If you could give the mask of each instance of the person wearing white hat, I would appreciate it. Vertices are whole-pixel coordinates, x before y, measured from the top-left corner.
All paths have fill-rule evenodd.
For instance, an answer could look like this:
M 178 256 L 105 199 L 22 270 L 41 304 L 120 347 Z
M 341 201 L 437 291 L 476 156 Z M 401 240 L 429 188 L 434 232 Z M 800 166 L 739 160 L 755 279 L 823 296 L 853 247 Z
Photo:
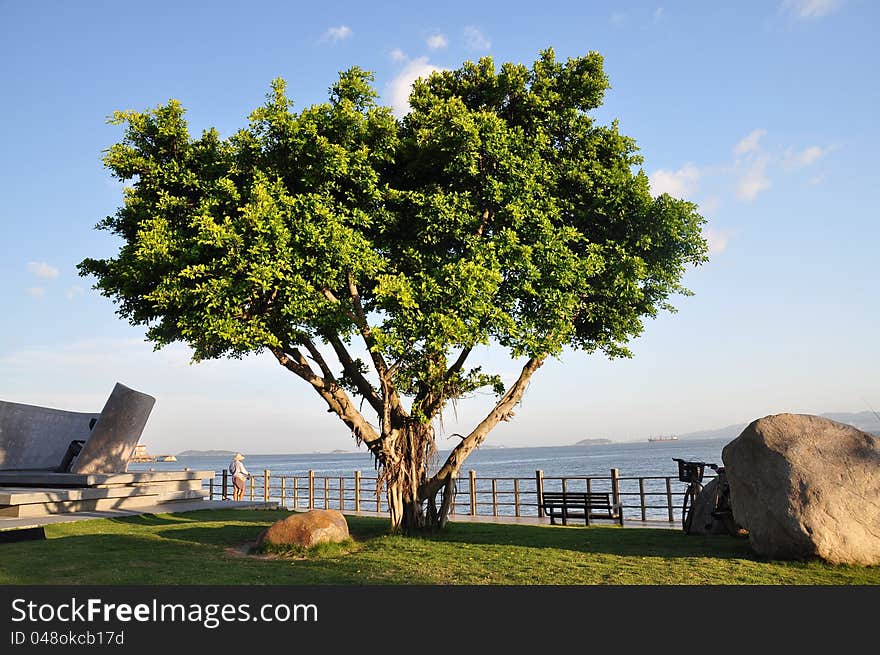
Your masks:
M 249 472 L 243 463 L 244 456 L 240 453 L 236 453 L 233 458 L 229 466 L 229 471 L 232 475 L 233 489 L 233 499 L 236 501 L 242 501 L 246 484 L 246 480 L 249 475 Z

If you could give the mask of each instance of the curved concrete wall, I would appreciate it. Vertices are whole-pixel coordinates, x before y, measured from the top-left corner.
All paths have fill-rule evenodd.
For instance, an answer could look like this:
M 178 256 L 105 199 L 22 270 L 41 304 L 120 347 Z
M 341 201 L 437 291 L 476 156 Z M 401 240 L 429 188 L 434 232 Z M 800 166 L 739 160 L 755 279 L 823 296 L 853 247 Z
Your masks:
M 140 438 L 156 399 L 117 383 L 100 414 L 72 412 L 37 406 L 0 401 L 0 470 L 21 469 L 54 470 L 61 464 L 71 440 L 84 440 L 85 444 L 71 469 L 72 473 L 114 473 L 125 472 L 134 449 Z M 90 432 L 89 423 L 93 418 L 98 420 Z
M 155 398 L 117 383 L 107 401 L 89 437 L 75 461 L 71 472 L 81 474 L 124 472 L 140 438 L 155 402 Z
M 88 440 L 90 431 L 89 426 L 91 419 L 98 418 L 99 414 L 74 412 L 4 401 L 0 401 L 0 470 L 15 469 L 54 469 L 60 465 L 71 441 L 76 440 Z

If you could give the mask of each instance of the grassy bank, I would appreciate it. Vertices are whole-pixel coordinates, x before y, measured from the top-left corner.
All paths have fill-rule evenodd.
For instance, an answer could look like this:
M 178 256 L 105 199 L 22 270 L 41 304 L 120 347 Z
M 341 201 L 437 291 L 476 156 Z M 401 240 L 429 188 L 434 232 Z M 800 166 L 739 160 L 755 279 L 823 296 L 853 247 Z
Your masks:
M 880 584 L 880 567 L 831 566 L 817 562 L 763 561 L 752 553 L 746 541 L 723 536 L 691 538 L 673 530 L 623 529 L 612 526 L 558 527 L 472 523 L 454 524 L 442 534 L 421 538 L 386 536 L 387 519 L 347 516 L 354 541 L 351 552 L 342 554 L 331 549 L 310 559 L 243 556 L 243 547 L 275 520 L 289 514 L 282 511 L 206 510 L 192 513 L 137 516 L 47 525 L 47 541 L 0 544 L 0 583 L 5 584 L 404 584 L 637 584 L 660 585 L 703 584 L 747 584 L 822 585 Z

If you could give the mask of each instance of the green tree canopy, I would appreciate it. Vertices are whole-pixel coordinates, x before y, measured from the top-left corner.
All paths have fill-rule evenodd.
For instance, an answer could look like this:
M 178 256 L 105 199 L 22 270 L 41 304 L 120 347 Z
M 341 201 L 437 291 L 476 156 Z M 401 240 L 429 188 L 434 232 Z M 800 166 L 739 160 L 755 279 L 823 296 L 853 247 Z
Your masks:
M 95 275 L 100 292 L 118 303 L 118 313 L 133 324 L 148 326 L 147 337 L 158 346 L 180 341 L 192 347 L 196 360 L 268 351 L 285 367 L 306 381 L 376 457 L 387 488 L 394 528 L 445 524 L 451 484 L 465 458 L 499 421 L 509 419 L 529 380 L 547 357 L 560 355 L 564 347 L 628 357 L 627 344 L 675 293 L 687 294 L 680 281 L 687 267 L 707 260 L 696 205 L 665 195 L 652 198 L 635 143 L 612 126 L 598 125 L 589 113 L 601 104 L 608 82 L 598 53 L 561 62 L 547 49 L 531 67 L 506 62 L 498 71 L 490 57 L 416 81 L 410 99 L 411 111 L 400 121 L 376 101 L 372 75 L 356 67 L 341 73 L 326 102 L 295 112 L 284 82 L 276 79 L 265 105 L 252 112 L 247 126 L 226 140 L 212 129 L 192 138 L 177 100 L 145 112 L 116 112 L 112 122 L 126 126 L 123 140 L 106 151 L 104 163 L 126 186 L 123 206 L 97 226 L 123 240 L 117 257 L 82 261 L 81 275 Z M 434 473 L 428 466 L 435 447 L 432 423 L 449 403 L 485 386 L 495 389 L 498 401 Z M 526 360 L 519 378 L 506 389 L 497 374 L 468 363 L 473 348 L 491 342 Z M 355 343 L 370 354 L 366 362 L 352 355 Z

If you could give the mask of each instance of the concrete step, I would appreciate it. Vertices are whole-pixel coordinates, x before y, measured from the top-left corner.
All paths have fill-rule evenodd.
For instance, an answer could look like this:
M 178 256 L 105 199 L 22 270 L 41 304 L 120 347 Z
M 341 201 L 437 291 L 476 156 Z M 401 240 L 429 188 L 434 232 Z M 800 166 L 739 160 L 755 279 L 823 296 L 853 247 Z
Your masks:
M 8 471 L 0 470 L 0 486 L 29 487 L 47 487 L 51 488 L 66 487 L 103 487 L 117 485 L 129 485 L 141 483 L 203 479 L 211 479 L 215 476 L 215 471 L 197 471 L 191 470 L 169 471 L 152 471 L 106 474 L 79 474 L 32 470 L 28 471 Z
M 118 498 L 145 495 L 154 495 L 179 491 L 194 491 L 202 488 L 202 481 L 197 480 L 155 482 L 150 484 L 126 485 L 116 485 L 105 487 L 60 488 L 12 487 L 0 487 L 0 505 L 17 505 L 38 503 L 96 499 L 101 498 Z
M 34 503 L 14 505 L 0 505 L 0 516 L 9 517 L 36 517 L 64 513 L 92 511 L 134 509 L 142 507 L 182 500 L 204 499 L 208 493 L 198 490 L 167 492 L 144 495 L 122 497 L 98 498 Z

